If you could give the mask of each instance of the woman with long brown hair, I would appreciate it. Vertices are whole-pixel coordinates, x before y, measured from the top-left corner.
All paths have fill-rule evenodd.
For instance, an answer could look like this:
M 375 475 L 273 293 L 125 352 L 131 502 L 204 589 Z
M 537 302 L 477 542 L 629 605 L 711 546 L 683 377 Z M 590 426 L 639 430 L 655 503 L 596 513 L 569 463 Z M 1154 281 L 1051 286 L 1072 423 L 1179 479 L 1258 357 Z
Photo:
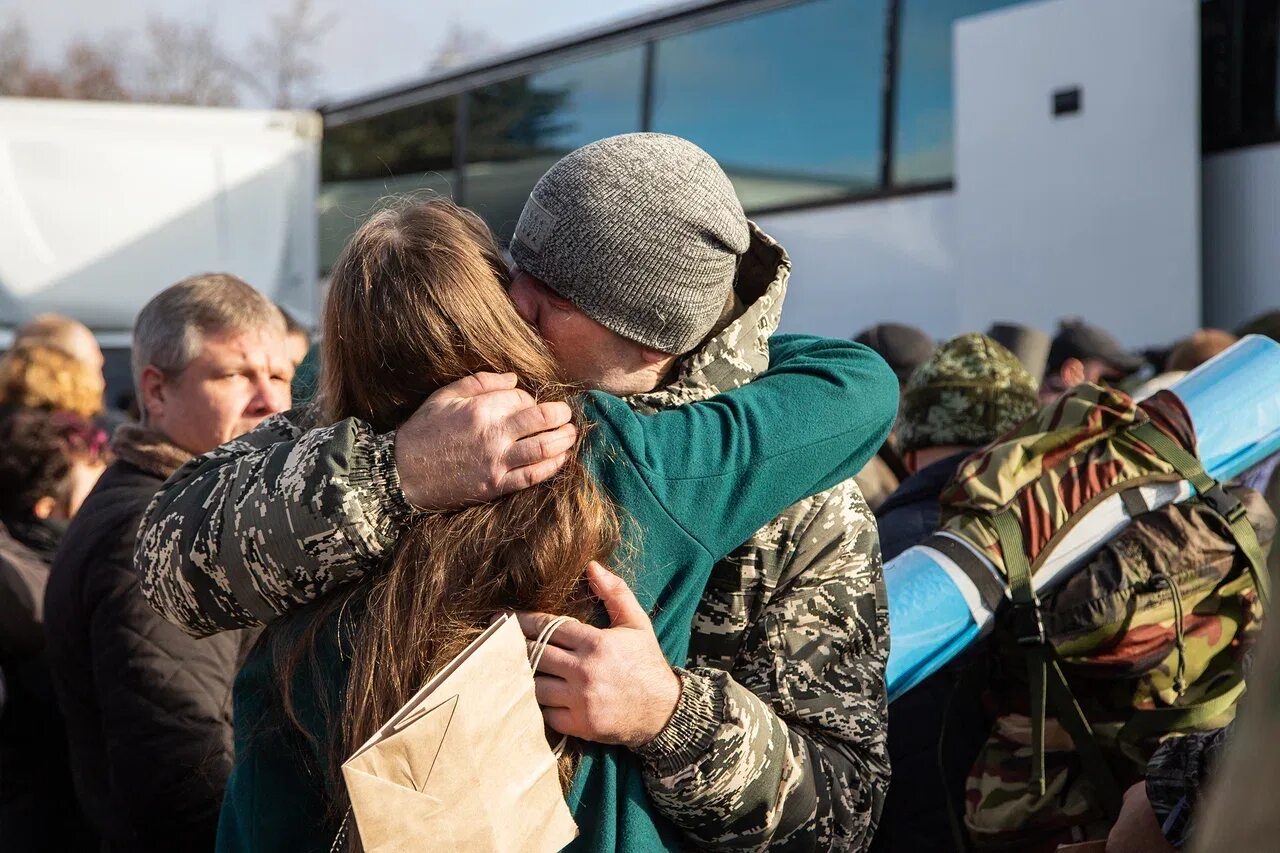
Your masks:
M 502 609 L 537 610 L 593 621 L 598 614 L 583 579 L 588 562 L 612 560 L 632 573 L 668 660 L 684 663 L 691 619 L 712 565 L 787 505 L 852 476 L 876 448 L 874 435 L 851 442 L 843 425 L 854 379 L 867 365 L 856 345 L 810 338 L 779 339 L 767 374 L 728 395 L 643 418 L 616 398 L 564 385 L 546 345 L 519 315 L 505 292 L 507 270 L 488 230 L 476 216 L 444 200 L 401 205 L 374 215 L 354 236 L 334 267 L 323 320 L 323 368 L 318 406 L 324 424 L 359 418 L 380 434 L 394 430 L 441 386 L 480 371 L 511 372 L 532 397 L 572 403 L 586 439 L 553 480 L 487 504 L 415 516 L 384 569 L 272 625 L 247 663 L 236 686 L 237 765 L 228 787 L 219 834 L 219 850 L 327 850 L 348 809 L 338 766 Z M 635 760 L 625 750 L 580 743 L 561 759 L 565 783 L 576 773 L 572 802 L 582 849 L 650 850 L 677 843 L 672 828 L 649 810 Z

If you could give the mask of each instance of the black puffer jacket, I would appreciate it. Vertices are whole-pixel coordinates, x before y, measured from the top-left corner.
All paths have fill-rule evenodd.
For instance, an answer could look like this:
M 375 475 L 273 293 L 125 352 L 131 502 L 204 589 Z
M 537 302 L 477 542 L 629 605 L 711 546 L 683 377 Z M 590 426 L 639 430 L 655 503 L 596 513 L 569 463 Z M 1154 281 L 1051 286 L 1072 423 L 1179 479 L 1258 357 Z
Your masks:
M 112 851 L 212 851 L 222 795 L 232 762 L 231 685 L 249 638 L 242 631 L 196 641 L 152 611 L 143 598 L 132 565 L 137 526 L 145 508 L 165 478 L 124 460 L 108 468 L 68 529 L 52 568 L 45 601 L 45 623 L 50 665 L 66 724 L 77 793 L 90 823 Z

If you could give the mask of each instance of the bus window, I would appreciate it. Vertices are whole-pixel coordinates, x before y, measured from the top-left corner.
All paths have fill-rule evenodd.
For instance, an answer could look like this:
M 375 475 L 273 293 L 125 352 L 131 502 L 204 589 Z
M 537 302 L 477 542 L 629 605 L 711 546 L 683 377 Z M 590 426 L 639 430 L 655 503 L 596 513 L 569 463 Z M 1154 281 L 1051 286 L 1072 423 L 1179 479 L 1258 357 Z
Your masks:
M 1280 5 L 1274 0 L 1207 0 L 1201 4 L 1201 101 L 1202 143 L 1204 151 L 1212 152 L 1253 144 L 1280 141 Z
M 748 210 L 846 197 L 878 190 L 882 119 L 881 98 L 886 0 L 811 0 L 807 2 L 659 40 L 655 48 L 651 130 L 683 136 L 702 146 L 724 166 Z
M 452 97 L 325 129 L 322 151 L 322 183 L 318 200 L 320 268 L 328 271 L 353 231 L 375 209 L 383 196 L 427 191 L 452 198 L 454 194 L 453 144 L 457 109 L 456 98 Z
M 483 216 L 503 243 L 508 241 L 531 189 L 544 172 L 564 154 L 593 140 L 641 129 L 644 48 L 639 46 L 479 88 L 469 94 L 465 203 Z
M 892 180 L 897 187 L 952 180 L 953 172 L 952 28 L 957 19 L 1014 4 L 1023 0 L 902 0 L 897 60 Z

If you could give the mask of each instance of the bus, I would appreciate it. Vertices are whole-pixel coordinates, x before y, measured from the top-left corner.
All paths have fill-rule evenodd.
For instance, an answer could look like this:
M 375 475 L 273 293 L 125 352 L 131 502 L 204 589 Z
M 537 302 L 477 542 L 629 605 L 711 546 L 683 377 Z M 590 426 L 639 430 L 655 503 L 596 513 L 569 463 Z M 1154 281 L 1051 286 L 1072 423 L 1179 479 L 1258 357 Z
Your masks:
M 634 131 L 670 132 L 700 144 L 725 167 L 750 217 L 788 249 L 795 265 L 782 328 L 846 337 L 880 320 L 912 322 L 941 337 L 1005 319 L 1046 327 L 1071 313 L 1097 322 L 1134 346 L 1166 342 L 1204 323 L 1230 328 L 1280 301 L 1272 270 L 1280 266 L 1280 102 L 1277 85 L 1277 0 L 704 0 L 669 8 L 404 85 L 323 106 L 319 242 L 322 274 L 360 221 L 388 194 L 437 192 L 479 212 L 503 241 L 510 238 L 524 201 L 539 176 L 564 153 L 599 138 Z

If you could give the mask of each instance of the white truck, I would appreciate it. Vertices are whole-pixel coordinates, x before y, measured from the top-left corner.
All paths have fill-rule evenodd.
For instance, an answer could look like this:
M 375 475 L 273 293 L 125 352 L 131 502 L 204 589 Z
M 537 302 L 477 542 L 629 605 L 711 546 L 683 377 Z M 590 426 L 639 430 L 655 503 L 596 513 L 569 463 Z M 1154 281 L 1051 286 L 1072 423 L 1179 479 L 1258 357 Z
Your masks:
M 319 304 L 316 207 L 321 121 L 316 113 L 0 98 L 0 349 L 7 345 L 13 328 L 37 313 L 53 311 L 72 316 L 95 330 L 106 350 L 128 347 L 128 332 L 138 311 L 157 291 L 189 275 L 213 271 L 233 273 L 256 286 L 306 325 L 313 326 Z

